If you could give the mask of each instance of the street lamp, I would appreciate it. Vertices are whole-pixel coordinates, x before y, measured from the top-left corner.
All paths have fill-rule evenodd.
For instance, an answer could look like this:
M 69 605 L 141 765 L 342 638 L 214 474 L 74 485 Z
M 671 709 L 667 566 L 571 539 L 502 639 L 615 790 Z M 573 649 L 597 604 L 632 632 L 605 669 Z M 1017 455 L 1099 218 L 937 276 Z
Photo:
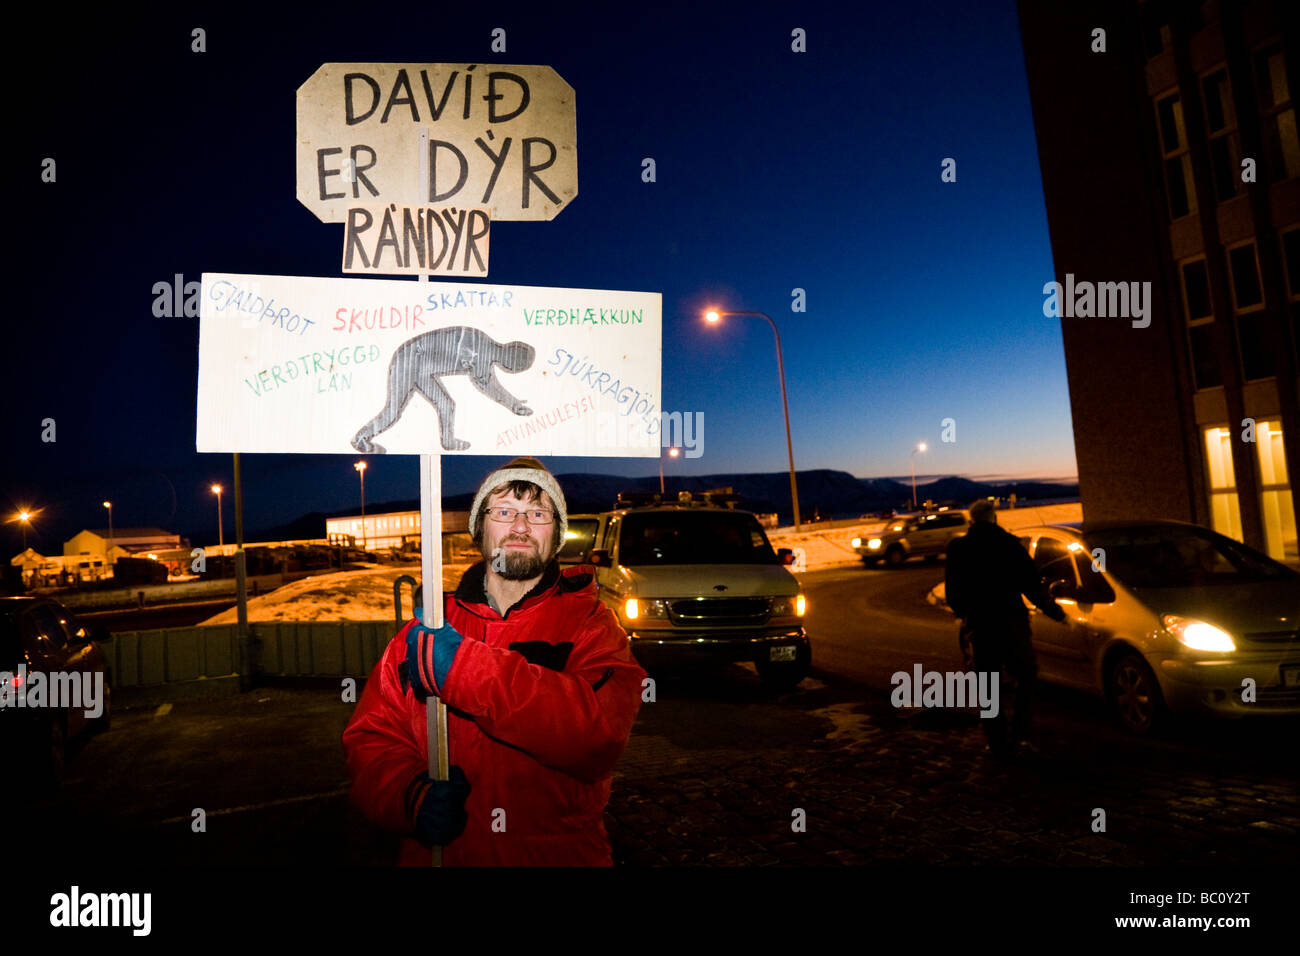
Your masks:
M 25 551 L 27 547 L 26 542 L 26 534 L 28 525 L 32 516 L 31 512 L 25 510 L 20 512 L 16 516 L 17 520 L 21 523 L 22 527 L 23 550 Z
M 359 473 L 360 477 L 361 499 L 361 513 L 362 525 L 363 551 L 367 546 L 365 515 L 364 476 L 367 465 L 364 461 L 354 463 L 354 467 Z
M 706 321 L 717 324 L 723 316 L 756 316 L 765 319 L 772 328 L 775 339 L 785 421 L 792 501 L 795 530 L 800 530 L 801 525 L 795 468 L 794 466 L 788 408 L 788 404 L 779 331 L 774 321 L 765 313 L 754 311 L 745 311 L 727 312 L 716 310 L 710 310 L 705 315 Z
M 221 498 L 222 488 L 221 484 L 212 484 L 211 491 L 217 496 L 218 510 L 219 542 L 220 547 L 224 548 L 224 536 L 222 516 Z
M 109 526 L 109 534 L 108 545 L 106 553 L 106 562 L 110 567 L 112 564 L 112 558 L 111 553 L 113 545 L 112 503 L 106 500 L 101 504 L 108 510 Z
M 665 493 L 663 463 L 663 458 L 662 453 L 659 459 L 659 476 L 660 490 L 661 498 Z M 678 457 L 680 453 L 680 449 L 676 446 L 668 448 L 668 455 L 674 458 Z
M 917 445 L 913 450 L 910 457 L 911 465 L 912 497 L 912 505 L 914 512 L 917 508 L 916 491 L 915 462 L 914 457 L 917 452 L 925 452 L 927 449 L 926 443 L 922 442 Z

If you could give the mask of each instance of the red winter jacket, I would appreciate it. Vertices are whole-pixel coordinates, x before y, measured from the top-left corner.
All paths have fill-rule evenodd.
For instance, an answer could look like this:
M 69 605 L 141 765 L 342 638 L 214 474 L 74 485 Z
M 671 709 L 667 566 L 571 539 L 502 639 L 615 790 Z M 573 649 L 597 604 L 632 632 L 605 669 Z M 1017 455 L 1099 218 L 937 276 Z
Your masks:
M 611 850 L 603 822 L 613 768 L 625 748 L 640 704 L 644 673 L 631 654 L 628 639 L 613 613 L 599 601 L 590 567 L 575 566 L 562 570 L 552 561 L 536 587 L 502 617 L 487 603 L 482 562 L 466 571 L 456 592 L 445 596 L 445 620 L 464 636 L 442 689 L 448 716 L 449 764 L 461 766 L 470 784 L 465 832 L 443 849 L 443 865 L 571 866 L 612 865 Z M 343 736 L 354 803 L 379 826 L 404 834 L 398 863 L 429 866 L 431 851 L 413 838 L 415 781 L 428 767 L 425 705 L 414 697 L 406 673 L 406 635 L 414 619 L 397 632 L 373 672 Z

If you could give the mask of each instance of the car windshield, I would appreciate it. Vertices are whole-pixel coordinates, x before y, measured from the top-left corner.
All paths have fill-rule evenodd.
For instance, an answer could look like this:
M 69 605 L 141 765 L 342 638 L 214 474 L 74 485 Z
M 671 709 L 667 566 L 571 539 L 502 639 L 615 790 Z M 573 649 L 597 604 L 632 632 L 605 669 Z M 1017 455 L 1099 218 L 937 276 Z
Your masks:
M 1180 588 L 1238 584 L 1300 577 L 1287 567 L 1240 543 L 1211 531 L 1191 526 L 1138 526 L 1089 532 L 1084 536 L 1090 551 L 1103 550 L 1106 570 L 1126 585 L 1137 588 Z
M 778 564 L 776 555 L 756 519 L 751 514 L 722 511 L 653 511 L 625 514 L 620 539 L 618 560 L 623 566 L 721 564 Z
M 598 524 L 598 519 L 578 518 L 569 518 L 567 525 L 565 540 L 558 555 L 558 559 L 577 558 L 591 546 Z

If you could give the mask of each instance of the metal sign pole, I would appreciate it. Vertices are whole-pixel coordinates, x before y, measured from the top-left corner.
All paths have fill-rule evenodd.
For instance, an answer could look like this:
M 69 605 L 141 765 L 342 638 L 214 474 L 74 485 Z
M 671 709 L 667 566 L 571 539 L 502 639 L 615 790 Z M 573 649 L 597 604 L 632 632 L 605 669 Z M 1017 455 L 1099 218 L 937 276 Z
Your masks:
M 421 535 L 422 593 L 424 606 L 423 619 L 428 627 L 436 629 L 443 626 L 441 520 L 441 480 L 439 455 L 421 454 L 420 459 L 421 499 Z M 449 757 L 446 706 L 440 698 L 432 696 L 426 701 L 426 725 L 428 737 L 428 772 L 431 779 L 444 782 L 449 776 Z M 436 845 L 433 849 L 432 866 L 442 866 L 442 848 Z
M 428 627 L 436 629 L 443 625 L 441 475 L 440 454 L 422 454 L 420 458 L 422 595 L 424 604 L 423 619 Z M 426 700 L 426 725 L 428 741 L 428 774 L 434 781 L 446 781 L 449 777 L 449 754 L 446 706 L 440 698 L 431 696 Z M 429 181 L 428 160 L 428 127 L 420 127 L 418 138 L 419 191 L 427 195 Z M 431 865 L 438 868 L 442 865 L 442 846 L 433 846 Z M 416 281 L 427 282 L 427 275 L 421 274 Z

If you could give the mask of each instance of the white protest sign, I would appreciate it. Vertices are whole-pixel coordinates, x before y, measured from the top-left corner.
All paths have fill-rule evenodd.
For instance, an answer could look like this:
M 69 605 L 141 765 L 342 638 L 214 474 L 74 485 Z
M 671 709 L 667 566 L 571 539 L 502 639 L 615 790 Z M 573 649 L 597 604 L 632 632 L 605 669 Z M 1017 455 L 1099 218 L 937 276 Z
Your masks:
M 660 450 L 661 294 L 655 293 L 351 278 L 319 278 L 205 273 L 202 277 L 199 356 L 197 450 L 202 452 L 476 454 L 658 457 Z
M 342 271 L 346 273 L 391 274 L 420 274 L 480 278 L 487 276 L 490 223 L 489 211 L 482 207 L 420 206 L 372 203 L 350 206 L 345 226 Z
M 324 63 L 297 91 L 297 196 L 322 222 L 344 222 L 348 206 L 361 202 L 419 202 L 490 207 L 492 220 L 550 220 L 577 195 L 576 116 L 574 90 L 548 66 L 482 64 Z M 419 129 L 428 128 L 428 183 L 419 182 Z

